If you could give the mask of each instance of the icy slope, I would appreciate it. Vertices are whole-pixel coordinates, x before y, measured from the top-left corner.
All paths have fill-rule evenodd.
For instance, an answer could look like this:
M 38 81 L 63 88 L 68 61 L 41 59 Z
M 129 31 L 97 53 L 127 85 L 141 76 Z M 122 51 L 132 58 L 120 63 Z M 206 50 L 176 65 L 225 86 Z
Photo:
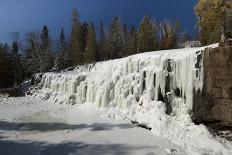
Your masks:
M 92 66 L 84 67 L 83 66 L 71 72 L 57 73 L 48 73 L 44 74 L 41 81 L 33 96 L 38 97 L 60 103 L 83 104 L 89 105 L 94 104 L 105 109 L 106 115 L 118 119 L 122 119 L 141 123 L 152 128 L 152 132 L 157 135 L 161 135 L 166 138 L 172 141 L 178 145 L 185 146 L 187 150 L 193 150 L 197 152 L 214 154 L 221 153 L 228 153 L 222 145 L 217 141 L 213 139 L 204 126 L 196 126 L 192 123 L 190 114 L 191 114 L 193 96 L 193 92 L 202 89 L 203 83 L 202 52 L 206 47 L 200 48 L 192 48 L 152 52 L 134 55 L 126 58 L 98 63 Z M 216 44 L 210 46 L 211 49 L 219 45 Z

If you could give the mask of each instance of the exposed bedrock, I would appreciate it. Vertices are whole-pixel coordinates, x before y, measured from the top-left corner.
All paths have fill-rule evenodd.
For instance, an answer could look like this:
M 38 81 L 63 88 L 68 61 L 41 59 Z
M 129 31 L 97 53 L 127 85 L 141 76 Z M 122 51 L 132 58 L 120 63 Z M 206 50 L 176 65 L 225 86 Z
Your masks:
M 207 121 L 225 121 L 232 122 L 232 41 L 228 40 L 225 44 L 221 44 L 216 48 L 209 48 L 205 49 L 204 54 L 204 59 L 203 63 L 204 69 L 204 82 L 202 90 L 202 94 L 200 91 L 196 92 L 194 96 L 193 113 L 194 119 L 198 122 Z

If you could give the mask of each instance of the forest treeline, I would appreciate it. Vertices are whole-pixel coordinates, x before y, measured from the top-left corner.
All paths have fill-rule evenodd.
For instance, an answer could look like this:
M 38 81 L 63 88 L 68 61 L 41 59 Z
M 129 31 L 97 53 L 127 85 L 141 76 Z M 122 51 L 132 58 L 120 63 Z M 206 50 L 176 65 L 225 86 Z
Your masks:
M 190 39 L 189 35 L 185 32 L 180 32 L 180 20 L 164 20 L 159 23 L 145 15 L 142 19 L 138 26 L 132 26 L 128 27 L 119 17 L 113 17 L 110 25 L 107 28 L 101 20 L 99 23 L 98 28 L 94 27 L 93 23 L 81 22 L 79 18 L 79 14 L 77 10 L 73 8 L 70 19 L 71 25 L 71 30 L 67 36 L 62 27 L 59 33 L 59 42 L 55 49 L 54 46 L 54 42 L 49 35 L 49 29 L 47 25 L 44 26 L 39 33 L 35 32 L 27 32 L 25 41 L 21 42 L 18 33 L 14 34 L 12 38 L 13 40 L 12 45 L 4 44 L 0 44 L 0 88 L 12 87 L 13 85 L 18 86 L 23 80 L 31 78 L 32 75 L 40 72 L 59 71 L 69 67 L 113 59 L 119 58 L 143 52 L 169 49 L 178 48 L 180 44 L 182 44 Z M 232 35 L 231 0 L 211 0 L 213 1 L 198 0 L 198 1 L 194 9 L 197 16 L 199 17 L 197 23 L 198 31 L 196 40 L 200 40 L 203 45 L 219 42 L 222 36 L 229 37 Z
M 49 34 L 49 29 L 47 25 L 44 25 L 40 32 L 27 32 L 25 41 L 21 42 L 18 33 L 13 34 L 13 41 L 12 45 L 4 44 L 0 44 L 0 87 L 7 87 L 12 86 L 12 84 L 18 85 L 25 79 L 29 79 L 32 75 L 40 72 L 59 71 L 72 66 L 80 65 L 113 59 L 120 58 L 134 54 L 149 51 L 153 51 L 161 49 L 169 49 L 176 48 L 177 42 L 184 42 L 190 39 L 186 32 L 179 34 L 179 29 L 180 25 L 179 21 L 164 20 L 158 24 L 155 20 L 151 20 L 148 16 L 145 15 L 138 26 L 138 27 L 133 26 L 129 27 L 126 26 L 119 17 L 113 17 L 111 24 L 107 29 L 103 22 L 104 21 L 99 21 L 98 30 L 94 27 L 93 23 L 80 22 L 79 18 L 79 14 L 77 10 L 73 9 L 70 20 L 71 22 L 71 31 L 66 36 L 62 27 L 59 33 L 59 42 L 55 49 L 53 45 L 54 43 Z

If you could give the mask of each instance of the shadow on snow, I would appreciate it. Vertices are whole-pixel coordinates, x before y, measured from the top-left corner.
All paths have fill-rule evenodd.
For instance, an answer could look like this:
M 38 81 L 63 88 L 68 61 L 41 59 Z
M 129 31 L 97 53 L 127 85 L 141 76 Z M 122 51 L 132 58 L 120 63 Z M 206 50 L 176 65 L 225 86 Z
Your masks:
M 115 128 L 126 129 L 135 127 L 133 126 L 135 125 L 125 124 L 118 124 L 102 123 L 84 124 L 75 124 L 57 123 L 40 123 L 35 122 L 27 123 L 14 122 L 0 121 L 0 130 L 5 131 L 34 131 L 45 132 L 61 130 L 81 130 L 86 129 L 92 131 L 112 130 Z
M 137 151 L 143 149 L 151 149 L 151 147 L 141 146 L 137 147 L 127 146 L 129 145 L 115 144 L 90 144 L 79 142 L 68 142 L 57 144 L 49 144 L 41 142 L 36 142 L 24 141 L 20 142 L 14 141 L 1 141 L 0 139 L 0 154 L 5 155 L 66 155 L 70 154 L 85 155 L 110 155 L 114 154 L 114 155 L 118 154 L 122 155 L 129 154 L 133 149 L 133 151 Z
M 4 131 L 34 131 L 45 132 L 61 130 L 81 130 L 86 129 L 94 132 L 98 131 L 107 130 L 112 130 L 115 128 L 126 129 L 135 127 L 134 125 L 126 124 L 119 124 L 99 123 L 89 124 L 91 125 L 85 124 L 79 124 L 75 125 L 62 123 L 24 123 L 14 122 L 0 121 L 0 153 L 2 155 L 51 155 L 49 154 L 62 155 L 70 154 L 87 155 L 91 154 L 98 155 L 104 155 L 117 154 L 124 155 L 130 153 L 132 150 L 137 151 L 143 149 L 151 149 L 151 147 L 143 146 L 135 146 L 137 147 L 121 144 L 91 144 L 80 142 L 65 142 L 57 144 L 51 144 L 44 142 L 28 141 L 10 140 L 4 139 L 8 137 L 1 136 Z

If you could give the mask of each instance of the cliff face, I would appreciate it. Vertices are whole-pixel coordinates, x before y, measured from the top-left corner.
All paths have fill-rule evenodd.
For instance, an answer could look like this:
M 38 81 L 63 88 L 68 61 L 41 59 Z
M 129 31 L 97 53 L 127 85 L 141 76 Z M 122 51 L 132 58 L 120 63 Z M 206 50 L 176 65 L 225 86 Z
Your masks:
M 232 41 L 228 41 L 224 44 L 220 44 L 219 47 L 213 48 L 208 48 L 203 51 L 204 55 L 203 61 L 204 73 L 204 82 L 203 86 L 202 93 L 196 92 L 194 96 L 193 111 L 193 116 L 196 121 L 226 121 L 232 122 Z

